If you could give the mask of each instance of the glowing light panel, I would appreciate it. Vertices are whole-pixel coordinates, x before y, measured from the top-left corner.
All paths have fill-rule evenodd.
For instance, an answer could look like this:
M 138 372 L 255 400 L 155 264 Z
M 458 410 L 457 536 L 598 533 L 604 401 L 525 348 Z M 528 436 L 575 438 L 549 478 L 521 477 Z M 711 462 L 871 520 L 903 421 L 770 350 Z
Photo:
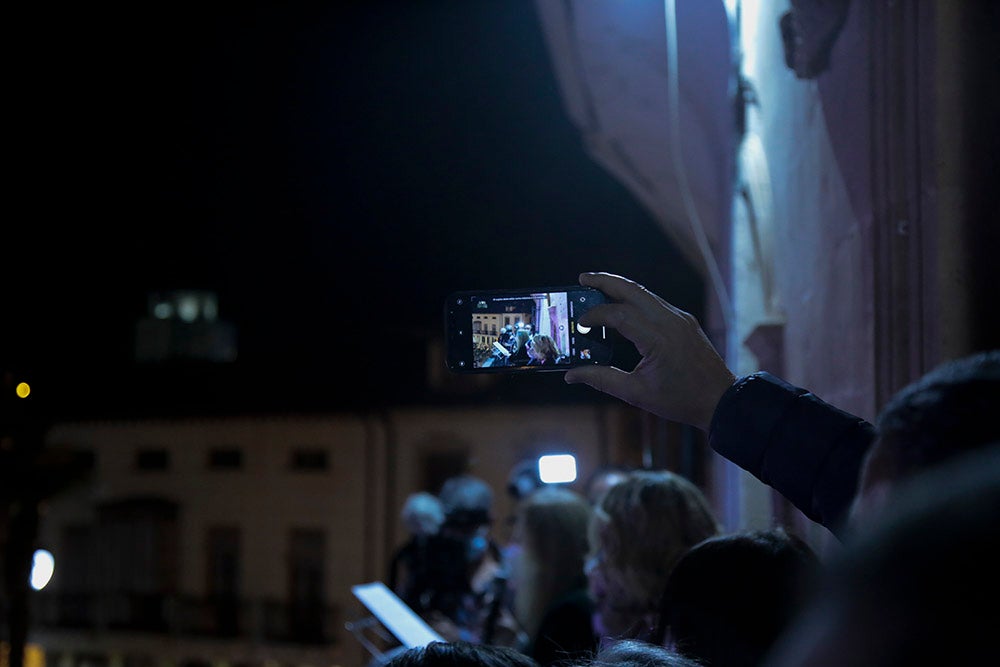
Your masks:
M 561 454 L 557 455 L 546 455 L 539 457 L 538 462 L 539 477 L 543 483 L 551 484 L 556 483 L 570 483 L 576 480 L 577 476 L 577 470 L 575 456 L 568 454 Z

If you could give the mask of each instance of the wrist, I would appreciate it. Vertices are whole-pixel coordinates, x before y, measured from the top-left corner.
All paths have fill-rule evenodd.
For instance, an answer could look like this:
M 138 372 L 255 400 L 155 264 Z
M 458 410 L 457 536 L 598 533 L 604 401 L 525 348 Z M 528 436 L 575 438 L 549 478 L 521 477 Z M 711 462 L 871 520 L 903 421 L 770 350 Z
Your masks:
M 705 398 L 702 408 L 697 420 L 693 425 L 708 433 L 710 432 L 712 423 L 717 409 L 723 397 L 736 382 L 737 378 L 727 369 L 727 373 L 718 377 L 714 382 L 709 383 L 704 392 Z

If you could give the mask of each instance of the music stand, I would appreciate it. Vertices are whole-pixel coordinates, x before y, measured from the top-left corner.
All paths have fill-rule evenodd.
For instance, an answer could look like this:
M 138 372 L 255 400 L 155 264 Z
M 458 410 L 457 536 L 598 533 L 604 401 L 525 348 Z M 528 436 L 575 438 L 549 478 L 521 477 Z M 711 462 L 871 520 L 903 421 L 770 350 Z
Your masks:
M 445 641 L 443 637 L 436 632 L 394 593 L 380 581 L 352 586 L 352 593 L 372 614 L 356 621 L 345 623 L 345 627 L 371 653 L 377 665 L 383 665 L 400 652 L 412 647 L 425 645 L 433 641 Z M 382 651 L 365 633 L 371 632 L 384 641 L 395 641 L 399 644 L 387 651 Z

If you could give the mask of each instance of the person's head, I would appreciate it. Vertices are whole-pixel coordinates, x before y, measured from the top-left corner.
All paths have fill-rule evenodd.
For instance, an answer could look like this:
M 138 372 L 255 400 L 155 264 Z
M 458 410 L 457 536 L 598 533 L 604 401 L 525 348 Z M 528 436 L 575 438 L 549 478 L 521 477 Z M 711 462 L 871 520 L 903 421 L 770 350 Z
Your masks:
M 996 566 L 1000 547 L 1000 440 L 923 471 L 900 483 L 893 495 L 893 503 L 856 529 L 827 564 L 819 589 L 808 607 L 785 632 L 764 664 L 768 667 L 821 667 L 847 665 L 854 667 L 893 667 L 897 665 L 978 665 L 996 662 L 996 601 L 1000 593 L 1000 569 Z
M 895 483 L 917 472 L 1000 438 L 1000 416 L 997 409 L 1000 404 L 1000 349 L 971 355 L 942 364 L 896 393 L 881 410 L 876 421 L 876 438 L 867 455 L 859 477 L 859 486 L 851 512 L 851 521 L 856 523 L 861 516 L 878 511 L 884 504 Z
M 466 541 L 467 545 L 469 562 L 474 562 L 484 555 L 489 545 L 488 537 L 493 521 L 493 490 L 484 480 L 469 474 L 462 474 L 446 479 L 438 495 L 445 513 L 445 521 L 441 528 L 441 533 Z
M 459 641 L 453 642 L 434 641 L 422 646 L 409 648 L 394 656 L 386 663 L 386 667 L 539 667 L 538 663 L 530 657 L 514 648 L 498 645 L 482 644 Z
M 609 488 L 593 511 L 589 531 L 590 556 L 588 566 L 590 590 L 596 606 L 595 631 L 602 637 L 647 639 L 655 626 L 661 596 L 671 569 L 682 554 L 695 544 L 720 532 L 720 524 L 701 490 L 681 475 L 665 470 L 637 470 L 629 473 L 628 478 Z
M 545 334 L 535 334 L 530 338 L 529 354 L 538 361 L 549 362 L 554 362 L 561 355 L 554 340 L 549 336 Z
M 516 352 L 525 347 L 530 339 L 530 334 L 525 328 L 519 328 L 514 332 L 512 351 Z
M 418 492 L 410 495 L 405 502 L 401 512 L 401 520 L 408 531 L 415 536 L 424 536 L 436 534 L 443 523 L 445 518 L 442 504 L 439 498 L 427 492 Z
M 664 646 L 641 640 L 631 639 L 624 639 L 607 643 L 599 649 L 593 660 L 580 667 L 701 667 L 701 664 L 678 653 Z
M 716 667 L 755 667 L 812 593 L 821 565 L 818 556 L 805 541 L 779 528 L 734 533 L 708 538 L 693 547 L 679 559 L 670 574 L 662 599 L 659 638 L 681 653 Z
M 563 487 L 544 487 L 527 496 L 518 508 L 514 530 L 516 539 L 523 547 L 516 575 L 515 615 L 528 634 L 533 635 L 542 621 L 543 614 L 554 600 L 570 591 L 584 586 L 584 567 L 588 549 L 587 535 L 591 506 L 580 494 Z
M 597 506 L 601 498 L 608 488 L 627 478 L 629 468 L 621 466 L 609 465 L 596 469 L 588 479 L 586 486 L 586 494 L 588 499 L 592 506 Z
M 536 456 L 519 461 L 513 466 L 509 474 L 506 490 L 509 496 L 516 501 L 522 500 L 532 493 L 545 486 L 540 477 L 538 460 Z

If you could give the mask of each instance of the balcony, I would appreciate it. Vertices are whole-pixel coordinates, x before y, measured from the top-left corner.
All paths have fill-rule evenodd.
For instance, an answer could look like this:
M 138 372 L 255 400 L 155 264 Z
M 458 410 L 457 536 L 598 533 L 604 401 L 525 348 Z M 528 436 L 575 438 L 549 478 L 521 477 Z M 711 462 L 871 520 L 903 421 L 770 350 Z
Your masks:
M 245 640 L 257 643 L 284 643 L 312 646 L 331 646 L 344 626 L 338 610 L 318 602 L 291 604 L 268 599 L 240 600 L 234 597 L 203 598 L 157 594 L 123 593 L 55 593 L 39 592 L 32 595 L 30 626 L 47 632 L 72 631 L 157 634 L 179 638 L 218 638 Z M 0 608 L 0 615 L 6 625 L 6 610 Z

